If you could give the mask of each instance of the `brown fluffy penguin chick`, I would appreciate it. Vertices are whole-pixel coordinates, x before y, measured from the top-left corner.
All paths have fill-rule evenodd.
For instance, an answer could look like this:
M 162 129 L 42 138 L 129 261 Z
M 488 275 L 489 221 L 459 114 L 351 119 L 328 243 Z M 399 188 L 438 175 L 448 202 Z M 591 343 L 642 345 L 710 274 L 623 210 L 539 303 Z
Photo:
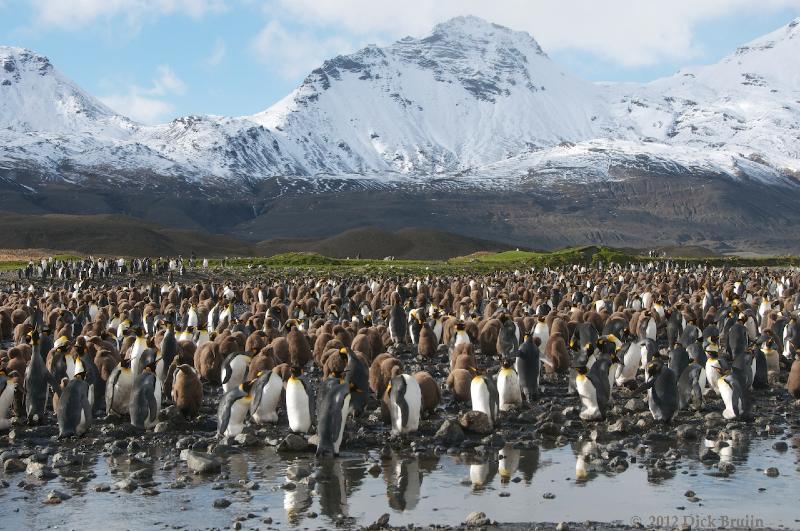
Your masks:
M 284 383 L 287 381 L 291 375 L 291 371 L 292 369 L 289 364 L 285 363 L 281 363 L 273 368 L 273 372 L 279 375 Z
M 348 359 L 347 350 L 343 352 L 339 351 L 333 352 L 327 356 L 323 369 L 323 379 L 326 379 L 331 376 L 341 376 L 346 368 L 347 367 Z
M 273 354 L 277 360 L 281 363 L 289 363 L 289 345 L 287 339 L 284 337 L 278 337 L 272 341 L 271 345 L 273 349 Z
M 478 338 L 479 344 L 481 348 L 481 354 L 485 356 L 489 356 L 493 357 L 497 355 L 497 351 L 496 344 L 502 324 L 498 319 L 490 319 L 485 321 L 480 331 Z
M 461 343 L 454 346 L 451 353 L 450 366 L 450 370 L 456 369 L 456 364 L 459 357 L 463 356 L 467 356 L 472 359 L 472 366 L 477 366 L 475 362 L 474 352 L 474 348 L 471 343 Z
M 552 365 L 545 363 L 545 370 L 547 374 L 558 373 L 566 373 L 569 368 L 570 360 L 565 340 L 560 333 L 554 333 L 549 338 L 545 350 L 545 354 Z
M 176 358 L 179 360 L 178 365 L 183 363 L 191 365 L 195 364 L 194 363 L 194 358 L 197 347 L 192 341 L 185 341 L 187 340 L 178 342 L 178 348 Z
M 322 364 L 322 356 L 325 349 L 327 343 L 335 337 L 331 334 L 323 331 L 319 331 L 315 339 L 313 352 L 315 363 L 321 366 Z
M 289 364 L 295 367 L 305 367 L 313 358 L 310 346 L 305 334 L 297 327 L 297 323 L 293 320 L 288 320 L 285 326 L 288 330 L 286 338 L 288 344 Z
M 437 352 L 436 337 L 428 322 L 424 322 L 419 334 L 418 347 L 418 354 L 424 358 L 430 359 L 436 356 Z
M 118 362 L 109 350 L 101 350 L 94 356 L 94 362 L 98 370 L 100 377 L 103 382 L 107 382 L 110 375 L 118 364 Z
M 200 377 L 214 384 L 221 384 L 221 369 L 224 358 L 220 355 L 218 345 L 213 342 L 207 342 L 200 347 L 196 352 L 194 358 L 194 366 L 199 373 Z
M 370 388 L 377 397 L 382 396 L 376 392 L 379 387 L 381 379 L 380 368 L 383 361 L 392 358 L 392 355 L 387 353 L 383 353 L 375 357 L 369 367 L 369 382 Z
M 787 389 L 790 394 L 796 399 L 800 399 L 800 359 L 797 359 L 792 363 L 787 382 Z
M 273 354 L 271 346 L 268 346 L 261 349 L 261 350 L 257 355 L 253 357 L 249 366 L 247 379 L 245 380 L 250 381 L 256 379 L 259 372 L 265 372 L 273 369 L 278 364 Z
M 9 374 L 14 371 L 21 375 L 24 375 L 26 370 L 27 364 L 23 351 L 16 347 L 9 349 L 7 353 L 8 360 L 7 360 L 5 369 L 7 374 Z
M 202 402 L 203 394 L 203 390 L 198 373 L 194 368 L 187 364 L 181 364 L 175 369 L 172 387 L 172 398 L 178 410 L 182 413 L 185 418 L 193 418 L 197 416 Z
M 441 397 L 440 389 L 435 380 L 427 371 L 419 371 L 413 375 L 420 387 L 421 393 L 421 401 L 422 411 L 430 413 L 434 412 L 437 406 L 439 405 Z
M 464 369 L 455 369 L 449 374 L 446 384 L 448 389 L 451 390 L 456 401 L 467 403 L 471 401 L 471 385 L 473 374 L 471 371 Z
M 372 350 L 372 346 L 369 335 L 362 331 L 353 339 L 351 349 L 357 353 L 361 353 L 368 362 L 368 367 L 371 362 L 373 355 Z
M 477 365 L 474 356 L 466 354 L 461 354 L 455 361 L 453 366 L 451 370 L 462 369 L 468 369 L 466 370 L 477 368 Z

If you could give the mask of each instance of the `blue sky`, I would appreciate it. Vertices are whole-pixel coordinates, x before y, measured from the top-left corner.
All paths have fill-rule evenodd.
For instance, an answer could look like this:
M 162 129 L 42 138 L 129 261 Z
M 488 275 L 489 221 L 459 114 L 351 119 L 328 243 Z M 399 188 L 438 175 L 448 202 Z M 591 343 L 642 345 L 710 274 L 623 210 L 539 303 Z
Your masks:
M 425 36 L 436 23 L 461 14 L 473 14 L 532 34 L 554 60 L 586 79 L 608 81 L 646 81 L 670 74 L 685 65 L 715 62 L 738 46 L 800 17 L 800 0 L 673 0 L 669 2 L 637 0 L 572 0 L 567 10 L 562 1 L 508 0 L 406 0 L 402 2 L 379 0 L 0 0 L 0 44 L 26 47 L 50 57 L 58 69 L 119 112 L 145 122 L 158 122 L 189 114 L 243 115 L 259 112 L 283 97 L 325 58 L 355 50 L 368 43 L 385 44 L 406 35 Z

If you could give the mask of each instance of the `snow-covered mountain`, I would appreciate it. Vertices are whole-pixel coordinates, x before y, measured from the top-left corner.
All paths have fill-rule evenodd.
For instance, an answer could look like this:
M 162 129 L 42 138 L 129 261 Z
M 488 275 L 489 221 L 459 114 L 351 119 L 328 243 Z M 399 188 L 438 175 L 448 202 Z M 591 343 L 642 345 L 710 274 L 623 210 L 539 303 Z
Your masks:
M 25 49 L 0 47 L 0 170 L 27 169 L 49 179 L 79 180 L 85 175 L 134 176 L 138 171 L 199 181 L 244 180 L 248 182 L 272 176 L 290 176 L 313 181 L 334 176 L 380 180 L 423 180 L 432 173 L 479 186 L 513 186 L 517 182 L 553 183 L 624 179 L 629 170 L 655 174 L 698 173 L 792 185 L 800 172 L 800 19 L 735 51 L 716 65 L 689 68 L 648 84 L 594 84 L 575 78 L 551 60 L 531 36 L 472 17 L 459 17 L 436 26 L 431 35 L 420 39 L 408 37 L 386 47 L 369 46 L 353 54 L 331 59 L 315 70 L 286 98 L 261 113 L 246 117 L 189 116 L 158 126 L 143 126 L 113 112 L 55 70 L 47 59 Z

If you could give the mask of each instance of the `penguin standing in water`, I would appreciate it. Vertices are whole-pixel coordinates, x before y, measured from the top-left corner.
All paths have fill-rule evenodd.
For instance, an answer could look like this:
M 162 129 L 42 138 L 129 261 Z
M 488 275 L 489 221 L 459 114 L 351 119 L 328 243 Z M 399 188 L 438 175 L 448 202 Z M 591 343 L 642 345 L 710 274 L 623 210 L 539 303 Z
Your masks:
M 251 417 L 257 424 L 278 423 L 278 418 L 277 407 L 278 407 L 283 389 L 283 381 L 279 373 L 272 370 L 259 372 L 252 388 L 253 399 L 251 403 Z
M 314 398 L 313 389 L 307 379 L 303 377 L 299 367 L 292 367 L 290 375 L 286 383 L 286 408 L 290 429 L 296 433 L 307 433 L 311 427 L 312 421 L 312 413 L 314 410 Z
M 648 378 L 643 387 L 648 390 L 648 405 L 654 420 L 665 423 L 669 423 L 677 413 L 679 404 L 677 388 L 677 379 L 674 372 L 659 359 L 657 358 L 649 363 L 647 368 Z
M 155 363 L 153 362 L 143 368 L 142 373 L 136 376 L 133 382 L 129 406 L 130 423 L 135 427 L 141 429 L 149 429 L 155 426 L 160 405 L 160 396 L 157 396 L 157 384 L 155 372 Z
M 182 364 L 177 366 L 173 376 L 172 391 L 172 397 L 176 407 L 186 419 L 190 419 L 196 417 L 199 411 L 202 402 L 203 392 L 203 388 L 200 379 L 199 374 L 195 368 L 187 364 Z
M 110 375 L 106 384 L 106 414 L 109 415 L 123 416 L 129 414 L 130 398 L 133 386 L 133 373 L 130 367 L 130 359 L 123 359 L 115 368 Z
M 88 429 L 92 420 L 92 406 L 89 400 L 89 386 L 84 379 L 85 373 L 77 372 L 72 379 L 67 381 L 62 389 L 59 399 L 57 412 L 59 431 L 59 438 L 75 436 L 82 436 Z
M 10 428 L 12 423 L 11 414 L 11 407 L 14 401 L 18 378 L 15 371 L 8 375 L 2 370 L 0 370 L 0 430 L 6 430 Z
M 502 411 L 508 411 L 513 407 L 521 405 L 522 401 L 520 382 L 518 374 L 513 365 L 511 359 L 504 357 L 501 364 L 502 366 L 497 377 L 497 385 L 499 400 L 499 409 Z
M 223 361 L 221 369 L 221 374 L 223 393 L 226 393 L 232 389 L 237 388 L 243 382 L 248 371 L 249 365 L 252 360 L 251 356 L 243 353 L 230 353 Z
M 473 411 L 479 411 L 485 413 L 489 418 L 491 425 L 494 426 L 497 420 L 499 413 L 499 396 L 497 388 L 493 379 L 488 375 L 481 375 L 474 371 L 470 387 L 470 392 Z
M 539 398 L 540 352 L 536 340 L 531 335 L 525 335 L 524 340 L 517 352 L 517 357 L 515 366 L 519 380 L 519 385 L 522 393 L 526 401 L 531 402 Z
M 392 434 L 399 434 L 413 433 L 418 430 L 422 401 L 421 390 L 418 383 L 414 377 L 406 374 L 398 374 L 391 379 L 386 391 L 388 397 Z
M 335 379 L 328 379 L 330 383 L 322 388 L 317 415 L 317 429 L 319 437 L 319 441 L 316 452 L 317 457 L 333 457 L 338 455 L 342 441 L 347 417 L 350 411 L 351 389 L 349 378 L 345 376 L 344 380 L 339 382 Z
M 252 402 L 252 389 L 253 381 L 245 381 L 236 388 L 232 389 L 223 395 L 219 403 L 217 414 L 218 423 L 217 432 L 218 437 L 234 437 L 242 433 L 247 416 L 250 410 L 250 406 Z
M 40 337 L 38 330 L 33 330 L 29 336 L 32 349 L 31 359 L 25 371 L 24 383 L 25 395 L 25 407 L 28 424 L 38 424 L 44 419 L 48 392 L 48 385 L 55 386 L 50 374 L 45 365 L 45 361 L 41 353 Z

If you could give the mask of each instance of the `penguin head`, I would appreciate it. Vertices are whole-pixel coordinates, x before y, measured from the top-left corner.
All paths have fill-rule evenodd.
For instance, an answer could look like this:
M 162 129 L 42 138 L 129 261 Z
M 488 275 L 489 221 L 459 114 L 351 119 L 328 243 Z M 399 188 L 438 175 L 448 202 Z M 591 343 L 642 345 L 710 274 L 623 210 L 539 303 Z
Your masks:
M 290 368 L 290 379 L 296 379 L 303 375 L 302 368 L 298 366 L 293 366 L 291 367 Z
M 39 343 L 39 339 L 40 339 L 38 330 L 35 329 L 33 330 L 27 334 L 28 343 L 29 343 L 33 346 L 37 345 Z
M 464 321 L 459 319 L 456 323 L 455 327 L 457 331 L 464 331 L 465 329 L 465 325 Z
M 240 389 L 244 392 L 249 396 L 251 393 L 254 382 L 254 380 L 248 380 L 243 382 L 240 385 Z
M 128 358 L 122 358 L 120 362 L 120 365 L 123 370 L 130 370 L 131 366 L 131 360 Z
M 585 376 L 588 372 L 588 368 L 584 365 L 580 365 L 575 367 L 576 373 L 580 375 Z

